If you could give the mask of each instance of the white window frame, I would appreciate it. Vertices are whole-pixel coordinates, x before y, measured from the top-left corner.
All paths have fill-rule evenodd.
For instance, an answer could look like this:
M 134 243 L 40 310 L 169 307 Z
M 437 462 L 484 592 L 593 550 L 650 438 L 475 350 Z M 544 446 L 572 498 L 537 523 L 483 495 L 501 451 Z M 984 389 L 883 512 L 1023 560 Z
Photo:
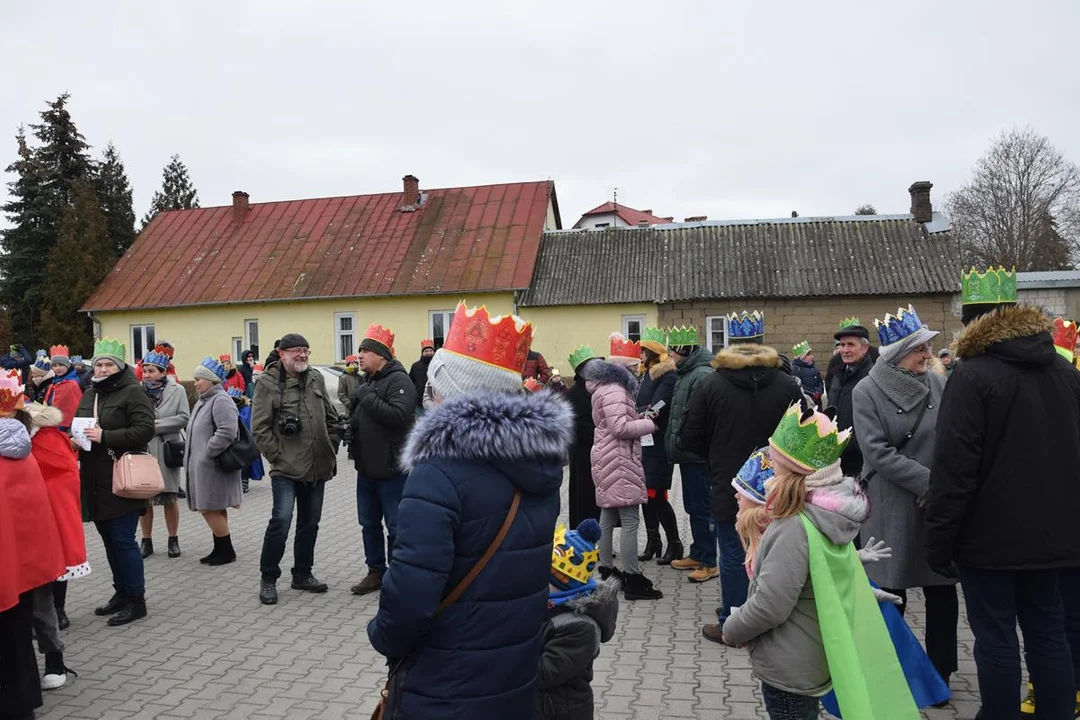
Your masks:
M 641 333 L 644 330 L 646 322 L 646 316 L 643 314 L 632 314 L 630 315 L 622 315 L 622 335 L 626 340 L 633 341 L 640 341 Z M 635 340 L 631 339 L 631 334 L 629 330 L 629 323 L 637 321 L 639 325 L 638 338 Z
M 725 315 L 707 316 L 704 323 L 705 337 L 705 344 L 710 353 L 714 353 L 720 349 L 725 348 L 729 346 L 729 332 L 728 317 Z M 723 344 L 720 348 L 714 346 L 713 339 L 714 325 L 717 321 L 722 324 Z
M 445 335 L 449 332 L 455 312 L 454 310 L 432 310 L 428 312 L 428 337 L 435 343 L 436 349 L 440 348 L 445 340 Z M 444 333 L 442 339 L 436 337 L 434 320 L 436 316 L 442 316 L 444 325 Z
M 259 320 L 255 318 L 244 319 L 244 329 L 243 338 L 246 349 L 253 349 L 259 346 Z M 252 336 L 251 327 L 254 326 L 254 339 Z
M 234 364 L 238 364 L 241 356 L 244 350 L 243 345 L 243 338 L 239 337 L 232 337 L 232 355 Z
M 129 346 L 132 358 L 132 363 L 136 363 L 139 360 L 147 353 L 155 348 L 156 344 L 156 333 L 154 323 L 145 323 L 143 324 L 134 324 L 129 327 Z M 137 344 L 135 337 L 137 329 L 140 333 L 140 340 Z M 150 342 L 147 342 L 148 335 L 147 330 L 153 336 Z M 141 345 L 141 353 L 139 347 Z
M 356 313 L 352 312 L 342 312 L 338 313 L 334 313 L 334 327 L 335 363 L 344 363 L 346 356 L 357 353 L 357 326 Z M 351 351 L 346 353 L 342 345 L 343 341 L 346 337 L 350 339 Z M 346 319 L 350 320 L 351 330 L 343 330 L 341 321 Z

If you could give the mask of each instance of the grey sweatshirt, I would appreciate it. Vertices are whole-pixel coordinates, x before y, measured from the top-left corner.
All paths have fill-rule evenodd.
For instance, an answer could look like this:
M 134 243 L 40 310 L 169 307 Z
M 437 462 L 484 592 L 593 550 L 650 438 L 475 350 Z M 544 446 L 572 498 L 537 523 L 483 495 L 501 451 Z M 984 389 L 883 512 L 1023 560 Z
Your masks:
M 722 628 L 725 641 L 733 645 L 748 645 L 754 675 L 760 680 L 781 690 L 802 695 L 817 696 L 825 694 L 831 688 L 830 673 L 822 642 L 812 582 L 809 573 L 809 552 L 807 534 L 798 516 L 773 521 L 764 533 L 759 550 L 756 572 L 750 583 L 748 599 L 744 605 L 734 609 Z M 844 478 L 840 484 L 815 490 L 809 495 L 805 513 L 814 525 L 835 544 L 842 545 L 852 542 L 868 512 L 868 503 L 851 478 Z

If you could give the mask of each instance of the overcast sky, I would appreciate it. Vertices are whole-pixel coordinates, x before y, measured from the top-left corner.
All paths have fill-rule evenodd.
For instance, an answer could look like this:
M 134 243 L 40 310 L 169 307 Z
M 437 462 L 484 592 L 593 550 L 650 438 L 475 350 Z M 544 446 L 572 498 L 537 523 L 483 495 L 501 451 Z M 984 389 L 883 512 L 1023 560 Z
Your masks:
M 995 134 L 1013 125 L 1031 125 L 1074 161 L 1080 163 L 1080 1 L 1068 0 L 775 1 L 728 0 L 360 1 L 94 2 L 7 2 L 0 20 L 0 168 L 14 159 L 16 126 L 36 120 L 46 101 L 70 91 L 72 115 L 95 152 L 112 140 L 126 164 L 141 217 L 170 155 L 177 152 L 188 166 L 204 206 L 228 204 L 232 190 L 247 190 L 252 202 L 399 191 L 403 174 L 416 174 L 425 188 L 550 179 L 556 183 L 564 227 L 618 190 L 620 203 L 678 218 L 702 214 L 712 219 L 847 214 L 864 202 L 883 212 L 907 212 L 910 182 L 932 180 L 935 207 L 964 180 Z

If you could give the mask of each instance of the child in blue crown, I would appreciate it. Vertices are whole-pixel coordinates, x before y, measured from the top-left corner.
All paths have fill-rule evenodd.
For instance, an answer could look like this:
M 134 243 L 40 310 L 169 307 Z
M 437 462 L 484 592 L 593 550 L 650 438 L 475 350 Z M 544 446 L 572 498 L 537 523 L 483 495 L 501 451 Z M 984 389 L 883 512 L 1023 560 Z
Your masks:
M 550 577 L 549 615 L 541 630 L 542 649 L 539 676 L 539 685 L 534 716 L 535 720 L 591 720 L 594 716 L 594 703 L 591 685 L 594 659 L 599 655 L 600 645 L 610 640 L 614 633 L 618 614 L 618 595 L 622 585 L 615 576 L 599 583 L 593 576 L 598 560 L 596 545 L 601 536 L 600 526 L 594 519 L 586 519 L 574 530 L 568 531 L 562 526 L 556 529 Z

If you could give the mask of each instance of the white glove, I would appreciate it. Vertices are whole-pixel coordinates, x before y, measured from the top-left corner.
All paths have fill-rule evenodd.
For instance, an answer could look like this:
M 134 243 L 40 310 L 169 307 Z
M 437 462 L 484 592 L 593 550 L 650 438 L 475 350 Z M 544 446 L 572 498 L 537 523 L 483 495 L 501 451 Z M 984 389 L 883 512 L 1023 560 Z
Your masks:
M 872 588 L 875 597 L 878 602 L 887 602 L 899 607 L 903 605 L 903 600 L 898 596 L 887 592 L 879 588 Z
M 892 556 L 892 549 L 886 545 L 884 541 L 876 541 L 872 535 L 862 549 L 858 550 L 858 556 L 863 565 L 871 563 L 878 562 L 884 559 L 890 559 Z

